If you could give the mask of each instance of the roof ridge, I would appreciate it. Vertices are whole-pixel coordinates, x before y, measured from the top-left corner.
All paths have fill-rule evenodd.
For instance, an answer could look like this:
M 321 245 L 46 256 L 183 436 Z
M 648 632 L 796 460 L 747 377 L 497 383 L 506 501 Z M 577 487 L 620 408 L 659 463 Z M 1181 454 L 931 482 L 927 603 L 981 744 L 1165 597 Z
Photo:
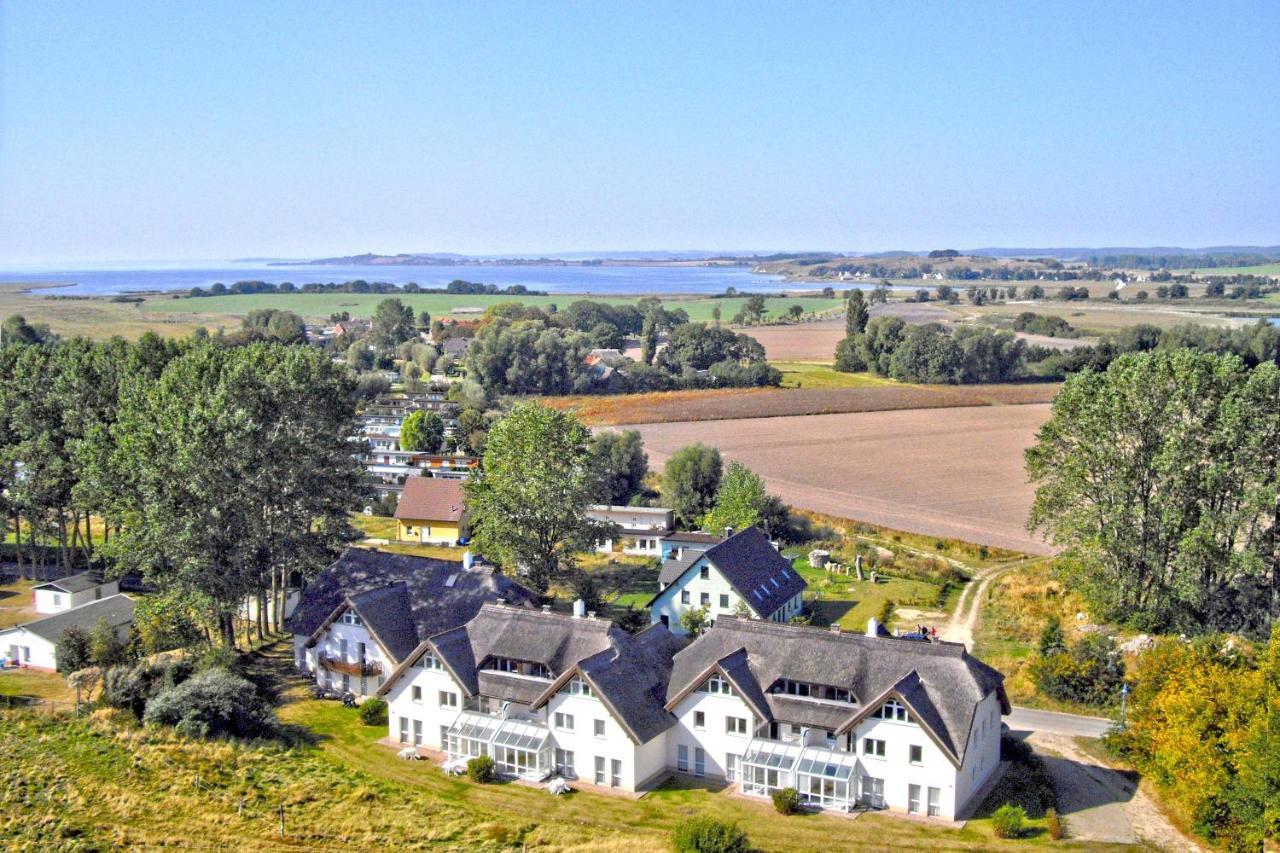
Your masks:
M 897 641 L 904 644 L 909 643 L 913 650 L 941 656 L 964 658 L 970 657 L 964 644 L 949 641 L 925 642 L 897 637 L 867 637 L 864 633 L 842 630 L 838 633 L 820 626 L 773 622 L 727 614 L 719 617 L 711 630 L 722 626 L 727 630 L 746 630 L 761 633 L 778 633 L 791 634 L 834 641 L 849 641 L 865 643 L 881 643 Z

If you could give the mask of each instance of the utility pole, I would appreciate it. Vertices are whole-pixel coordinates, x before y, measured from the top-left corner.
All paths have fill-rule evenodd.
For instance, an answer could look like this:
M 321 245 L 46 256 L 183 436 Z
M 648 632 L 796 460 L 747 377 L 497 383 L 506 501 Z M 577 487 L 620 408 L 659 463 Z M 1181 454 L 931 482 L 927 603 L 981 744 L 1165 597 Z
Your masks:
M 1120 719 L 1119 721 L 1121 729 L 1125 727 L 1125 718 L 1127 699 L 1130 689 L 1128 683 L 1123 683 L 1121 690 L 1121 694 L 1122 702 L 1120 712 Z

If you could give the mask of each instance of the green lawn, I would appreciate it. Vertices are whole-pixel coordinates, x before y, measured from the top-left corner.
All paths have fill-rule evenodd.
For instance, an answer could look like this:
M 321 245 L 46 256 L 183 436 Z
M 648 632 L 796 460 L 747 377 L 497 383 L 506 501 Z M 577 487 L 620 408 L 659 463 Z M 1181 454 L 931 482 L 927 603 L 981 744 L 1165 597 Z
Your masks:
M 897 605 L 932 610 L 940 587 L 922 580 L 881 576 L 875 585 L 868 580 L 858 581 L 854 573 L 847 576 L 809 567 L 806 556 L 795 556 L 793 566 L 809 585 L 805 595 L 805 606 L 818 616 L 823 624 L 837 624 L 844 630 L 860 633 L 865 630 L 868 618 L 877 617 L 886 601 L 892 601 Z M 864 576 L 869 577 L 869 572 L 864 572 Z
M 867 372 L 855 373 L 844 373 L 836 371 L 832 365 L 828 363 L 785 361 L 770 362 L 783 373 L 782 388 L 852 388 L 903 385 L 888 378 L 879 377 Z
M 35 582 L 26 580 L 14 580 L 0 585 L 0 629 L 33 621 L 39 617 L 34 608 L 33 589 Z
M 1272 263 L 1263 265 L 1197 269 L 1197 274 L 1202 277 L 1209 276 L 1256 275 L 1261 276 L 1280 276 L 1280 263 Z M 1177 272 L 1185 272 L 1184 269 Z
M 292 294 L 258 294 L 178 299 L 150 298 L 143 306 L 144 311 L 174 313 L 192 313 L 207 317 L 208 322 L 227 322 L 227 317 L 240 317 L 255 309 L 273 308 L 293 311 L 308 319 L 319 320 L 343 311 L 362 317 L 372 316 L 376 305 L 391 294 L 296 293 Z M 478 312 L 457 313 L 459 309 L 476 308 L 483 309 L 497 303 L 515 301 L 544 308 L 553 304 L 562 309 L 577 300 L 587 298 L 612 304 L 634 304 L 639 297 L 590 297 L 579 294 L 560 294 L 544 296 L 461 295 L 449 294 L 394 294 L 416 312 L 427 311 L 433 316 L 478 317 Z M 745 302 L 745 298 L 718 299 L 668 296 L 663 299 L 668 308 L 682 308 L 688 312 L 692 321 L 711 321 L 714 306 L 720 306 L 722 321 L 728 323 Z M 766 306 L 771 315 L 782 316 L 790 305 L 801 304 L 807 312 L 828 311 L 841 305 L 841 300 L 816 297 L 767 297 Z

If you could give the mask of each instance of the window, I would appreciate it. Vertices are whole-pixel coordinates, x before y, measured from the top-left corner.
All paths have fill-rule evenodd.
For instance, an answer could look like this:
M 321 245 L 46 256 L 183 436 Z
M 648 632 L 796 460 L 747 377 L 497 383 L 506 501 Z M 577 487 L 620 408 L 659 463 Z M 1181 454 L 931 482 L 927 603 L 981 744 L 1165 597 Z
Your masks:
M 688 772 L 688 747 L 682 743 L 677 746 L 677 770 L 680 772 Z
M 601 756 L 596 756 L 594 760 L 595 770 L 594 780 L 597 785 L 604 785 L 606 782 L 606 772 L 605 768 L 606 762 L 605 758 Z
M 718 674 L 714 674 L 709 679 L 707 683 L 707 692 L 714 694 L 729 695 L 733 695 L 732 689 L 728 681 Z
M 340 619 L 341 623 L 359 626 L 363 624 L 359 616 L 353 611 L 349 610 L 344 612 Z
M 683 590 L 681 593 L 681 604 L 691 604 L 691 599 L 690 592 L 687 590 Z
M 403 744 L 407 744 L 409 739 L 409 719 L 404 717 L 399 717 L 399 742 Z
M 696 729 L 705 729 L 705 713 L 701 711 L 694 711 L 693 727 Z
M 921 812 L 921 786 L 917 784 L 910 784 L 908 787 L 908 795 L 907 810 L 909 814 L 916 814 Z
M 726 778 L 730 781 L 739 781 L 740 767 L 741 756 L 736 754 L 726 754 L 725 766 L 726 772 Z
M 351 683 L 349 674 L 344 673 L 342 679 L 342 683 L 344 692 L 349 692 Z
M 586 682 L 579 678 L 574 678 L 567 685 L 566 690 L 569 694 L 586 696 L 590 697 L 594 695 L 590 686 Z
M 622 776 L 622 762 L 618 759 L 611 759 L 610 766 L 610 787 L 620 787 L 622 783 L 621 774 Z
M 604 719 L 593 719 L 593 735 L 598 738 L 603 738 L 606 736 L 605 721 Z
M 417 685 L 413 685 L 411 688 L 411 698 L 414 703 L 420 704 L 422 701 L 422 691 L 421 687 Z
M 705 776 L 705 750 L 700 748 L 695 748 L 694 767 L 694 775 L 700 777 Z
M 456 708 L 458 704 L 458 699 L 457 694 L 449 691 L 439 691 L 438 696 L 438 703 L 440 707 Z
M 558 774 L 566 778 L 573 778 L 577 775 L 574 766 L 574 752 L 571 750 L 566 750 L 557 748 L 555 752 L 555 760 L 556 770 Z
M 719 595 L 719 606 L 723 609 L 728 609 L 730 605 L 729 602 L 729 595 L 723 593 Z
M 934 787 L 928 787 L 927 814 L 930 816 L 938 816 L 940 813 L 940 788 Z
M 416 746 L 422 746 L 422 720 L 413 720 L 413 744 Z
M 448 739 L 449 725 L 440 725 L 440 738 L 439 742 L 442 750 L 447 750 L 448 744 Z
M 702 592 L 700 595 L 700 606 L 710 606 L 710 594 L 707 592 Z
M 915 765 L 921 765 L 923 762 L 923 749 L 921 745 L 910 745 L 909 750 L 909 763 Z
M 891 699 L 882 706 L 871 713 L 871 717 L 889 720 L 894 720 L 906 722 L 910 720 L 905 706 L 897 701 Z
M 434 670 L 442 670 L 443 668 L 441 661 L 431 653 L 425 653 L 418 664 L 425 669 Z
M 864 756 L 870 756 L 880 758 L 884 758 L 886 754 L 886 741 L 879 739 L 868 738 L 864 738 L 863 747 L 863 752 Z
M 747 719 L 729 716 L 725 718 L 726 724 L 726 733 L 733 735 L 745 735 L 747 732 Z
M 346 638 L 339 638 L 339 658 L 345 660 L 347 656 L 348 647 Z
M 53 606 L 60 607 L 62 603 L 62 595 L 58 593 L 54 593 L 52 596 L 53 602 Z
M 557 729 L 572 731 L 574 728 L 574 718 L 572 714 L 556 712 L 554 716 L 554 724 Z
M 705 580 L 709 580 L 709 566 L 702 566 L 700 569 L 700 579 Z

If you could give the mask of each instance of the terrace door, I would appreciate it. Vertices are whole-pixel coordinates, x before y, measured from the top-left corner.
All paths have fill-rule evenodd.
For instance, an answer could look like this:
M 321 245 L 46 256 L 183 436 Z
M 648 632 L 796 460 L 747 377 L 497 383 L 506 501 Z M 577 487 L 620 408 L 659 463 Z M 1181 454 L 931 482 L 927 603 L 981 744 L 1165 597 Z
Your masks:
M 868 776 L 864 776 L 861 781 L 862 789 L 862 803 L 873 808 L 884 808 L 884 780 Z

